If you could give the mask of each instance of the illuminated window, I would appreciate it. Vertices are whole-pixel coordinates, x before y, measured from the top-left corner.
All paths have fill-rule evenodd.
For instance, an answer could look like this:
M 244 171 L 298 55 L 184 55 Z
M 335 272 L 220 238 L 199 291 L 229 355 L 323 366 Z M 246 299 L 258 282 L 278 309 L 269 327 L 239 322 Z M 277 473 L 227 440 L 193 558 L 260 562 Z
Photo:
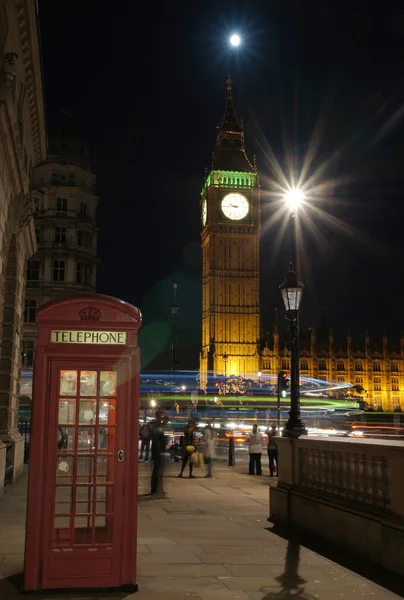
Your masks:
M 268 370 L 270 370 L 271 367 L 270 362 L 271 361 L 265 360 L 263 362 L 263 369 Z
M 337 362 L 337 370 L 339 371 L 343 371 L 345 370 L 345 366 L 344 362 Z
M 289 362 L 284 360 L 282 362 L 282 370 L 288 370 L 289 368 Z
M 375 377 L 374 380 L 374 390 L 377 391 L 381 391 L 381 378 L 379 377 Z
M 379 362 L 374 362 L 373 365 L 373 371 L 381 371 L 380 364 Z
M 338 376 L 337 381 L 340 382 L 344 382 L 344 377 L 342 376 Z
M 322 375 L 317 378 L 322 381 L 326 381 L 326 376 Z
M 356 385 L 362 385 L 363 383 L 363 377 L 356 377 L 355 382 Z
M 355 371 L 363 371 L 363 364 L 361 363 L 355 363 Z
M 327 366 L 326 361 L 320 361 L 319 364 L 319 370 L 327 370 Z
M 55 242 L 58 243 L 66 243 L 67 237 L 67 228 L 65 227 L 61 227 L 57 226 L 55 230 Z
M 399 382 L 398 377 L 392 377 L 392 390 L 395 391 L 399 391 Z
M 398 364 L 396 363 L 391 363 L 391 371 L 393 372 L 397 372 L 399 371 L 398 366 Z
M 301 367 L 300 365 L 301 370 L 308 370 L 309 366 L 308 368 L 308 362 L 306 361 L 301 361 Z
M 35 340 L 23 340 L 21 348 L 21 364 L 22 368 L 32 368 L 33 366 L 35 346 Z
M 54 259 L 53 264 L 53 281 L 65 281 L 65 260 Z
M 36 321 L 36 308 L 37 304 L 35 299 L 25 299 L 24 318 L 24 322 L 27 323 L 35 323 Z

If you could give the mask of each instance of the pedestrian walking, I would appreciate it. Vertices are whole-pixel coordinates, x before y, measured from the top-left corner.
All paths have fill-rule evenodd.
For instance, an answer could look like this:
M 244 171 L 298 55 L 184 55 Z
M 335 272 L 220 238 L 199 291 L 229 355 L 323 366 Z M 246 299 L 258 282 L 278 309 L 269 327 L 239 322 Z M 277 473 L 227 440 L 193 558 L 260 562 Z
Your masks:
M 164 432 L 164 426 L 168 423 L 168 419 L 161 410 L 157 410 L 155 419 L 149 423 L 150 436 L 152 444 L 152 452 L 153 468 L 151 478 L 151 495 L 155 495 L 162 498 L 166 496 L 163 487 L 164 464 L 165 458 L 165 448 L 166 446 Z
M 191 459 L 192 454 L 196 451 L 195 430 L 195 420 L 189 420 L 186 429 L 184 430 L 183 443 L 183 456 L 181 470 L 177 478 L 182 478 L 187 463 L 189 463 L 189 478 L 194 478 L 193 471 L 193 463 Z
M 203 453 L 205 462 L 207 469 L 207 474 L 204 476 L 207 478 L 213 478 L 213 462 L 216 457 L 215 448 L 215 435 L 214 428 L 210 422 L 204 430 L 204 440 Z
M 139 461 L 142 461 L 144 454 L 144 462 L 148 462 L 150 449 L 150 442 L 151 444 L 149 425 L 145 423 L 142 426 L 139 433 L 141 442 L 141 445 L 139 457 Z
M 276 477 L 279 473 L 278 464 L 278 450 L 275 438 L 277 435 L 276 425 L 273 423 L 270 428 L 266 429 L 266 434 L 268 438 L 267 451 L 269 463 L 270 478 L 275 476 L 275 462 L 276 464 Z
M 248 438 L 249 454 L 249 474 L 254 476 L 254 470 L 256 471 L 256 475 L 261 475 L 262 473 L 261 459 L 262 451 L 262 436 L 258 429 L 258 425 L 254 423 L 252 431 Z

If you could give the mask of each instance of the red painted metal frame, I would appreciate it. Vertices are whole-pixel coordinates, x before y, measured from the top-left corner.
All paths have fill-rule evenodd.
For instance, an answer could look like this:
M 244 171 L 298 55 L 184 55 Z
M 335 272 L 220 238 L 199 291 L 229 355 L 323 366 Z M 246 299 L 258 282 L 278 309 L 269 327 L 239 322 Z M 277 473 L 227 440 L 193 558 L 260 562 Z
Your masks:
M 39 341 L 35 358 L 33 390 L 33 410 L 31 427 L 30 466 L 28 491 L 24 589 L 30 591 L 45 589 L 129 587 L 136 585 L 137 503 L 138 465 L 137 451 L 139 410 L 140 366 L 137 333 L 141 325 L 141 314 L 135 307 L 114 298 L 92 294 L 82 294 L 52 302 L 41 307 L 38 312 Z M 114 511 L 115 526 L 121 524 L 119 531 L 113 534 L 121 538 L 115 562 L 120 568 L 109 577 L 87 576 L 77 561 L 77 573 L 68 566 L 74 551 L 79 556 L 79 550 L 61 551 L 60 570 L 57 577 L 48 578 L 49 556 L 54 555 L 50 542 L 50 532 L 53 525 L 53 503 L 48 500 L 55 491 L 55 464 L 56 450 L 55 415 L 58 409 L 59 395 L 55 388 L 55 380 L 51 381 L 51 364 L 60 368 L 104 370 L 109 366 L 122 369 L 121 382 L 118 391 L 121 410 L 116 413 L 119 421 L 115 452 L 119 449 L 124 449 L 124 461 L 119 463 L 116 455 L 115 469 L 122 492 L 119 515 Z M 127 345 L 65 344 L 51 342 L 51 330 L 116 331 L 127 333 Z M 99 320 L 81 320 L 79 312 L 90 306 L 99 312 Z M 96 554 L 103 549 L 95 546 L 91 549 Z

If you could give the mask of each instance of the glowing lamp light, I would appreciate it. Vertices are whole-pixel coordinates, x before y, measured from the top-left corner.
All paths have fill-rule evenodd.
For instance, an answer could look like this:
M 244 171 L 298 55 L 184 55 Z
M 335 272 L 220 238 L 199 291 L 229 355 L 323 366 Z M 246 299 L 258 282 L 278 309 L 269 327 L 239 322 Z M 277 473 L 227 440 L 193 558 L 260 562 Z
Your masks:
M 305 194 L 301 189 L 297 188 L 292 188 L 284 194 L 284 199 L 289 209 L 291 214 L 294 214 L 302 203 L 304 202 L 305 198 Z
M 233 33 L 230 38 L 230 42 L 231 46 L 236 47 L 237 47 L 240 45 L 241 41 L 240 35 L 238 35 L 237 33 Z
M 156 401 L 157 400 L 152 399 L 150 402 L 150 406 L 153 408 L 155 408 L 157 404 Z
M 288 272 L 285 280 L 280 287 L 281 292 L 285 307 L 286 312 L 299 311 L 303 290 L 303 284 L 297 280 L 296 274 L 295 274 L 292 263 L 290 263 L 290 268 Z

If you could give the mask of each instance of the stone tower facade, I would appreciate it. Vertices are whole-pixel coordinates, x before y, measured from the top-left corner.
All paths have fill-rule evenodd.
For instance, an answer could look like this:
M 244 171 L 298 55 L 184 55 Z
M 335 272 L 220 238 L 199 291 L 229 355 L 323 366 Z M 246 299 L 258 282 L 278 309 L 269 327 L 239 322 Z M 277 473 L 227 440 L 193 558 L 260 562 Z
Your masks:
M 34 214 L 36 239 L 38 251 L 27 264 L 27 288 L 25 301 L 22 358 L 22 371 L 26 378 L 32 368 L 37 336 L 36 309 L 43 303 L 56 298 L 81 292 L 94 292 L 96 287 L 97 251 L 97 233 L 96 212 L 98 201 L 96 193 L 96 176 L 92 173 L 88 149 L 83 141 L 75 134 L 70 115 L 66 112 L 62 112 L 58 129 L 49 139 L 48 158 L 34 171 L 33 184 L 38 198 Z
M 0 337 L 1 341 L 0 364 L 0 496 L 3 490 L 6 456 L 13 468 L 13 480 L 23 471 L 24 441 L 18 431 L 19 372 L 22 317 L 24 303 L 26 262 L 36 251 L 33 213 L 36 195 L 31 186 L 33 171 L 46 158 L 46 138 L 37 9 L 36 0 L 14 1 L 0 0 Z
M 227 95 L 224 116 L 218 129 L 211 170 L 206 177 L 201 194 L 202 288 L 202 341 L 200 359 L 200 375 L 202 388 L 206 385 L 208 373 L 227 376 L 233 375 L 247 377 L 256 375 L 259 368 L 259 346 L 260 324 L 259 289 L 260 193 L 256 166 L 251 163 L 246 154 L 243 127 L 235 112 L 232 95 L 232 83 L 229 76 L 227 83 Z

